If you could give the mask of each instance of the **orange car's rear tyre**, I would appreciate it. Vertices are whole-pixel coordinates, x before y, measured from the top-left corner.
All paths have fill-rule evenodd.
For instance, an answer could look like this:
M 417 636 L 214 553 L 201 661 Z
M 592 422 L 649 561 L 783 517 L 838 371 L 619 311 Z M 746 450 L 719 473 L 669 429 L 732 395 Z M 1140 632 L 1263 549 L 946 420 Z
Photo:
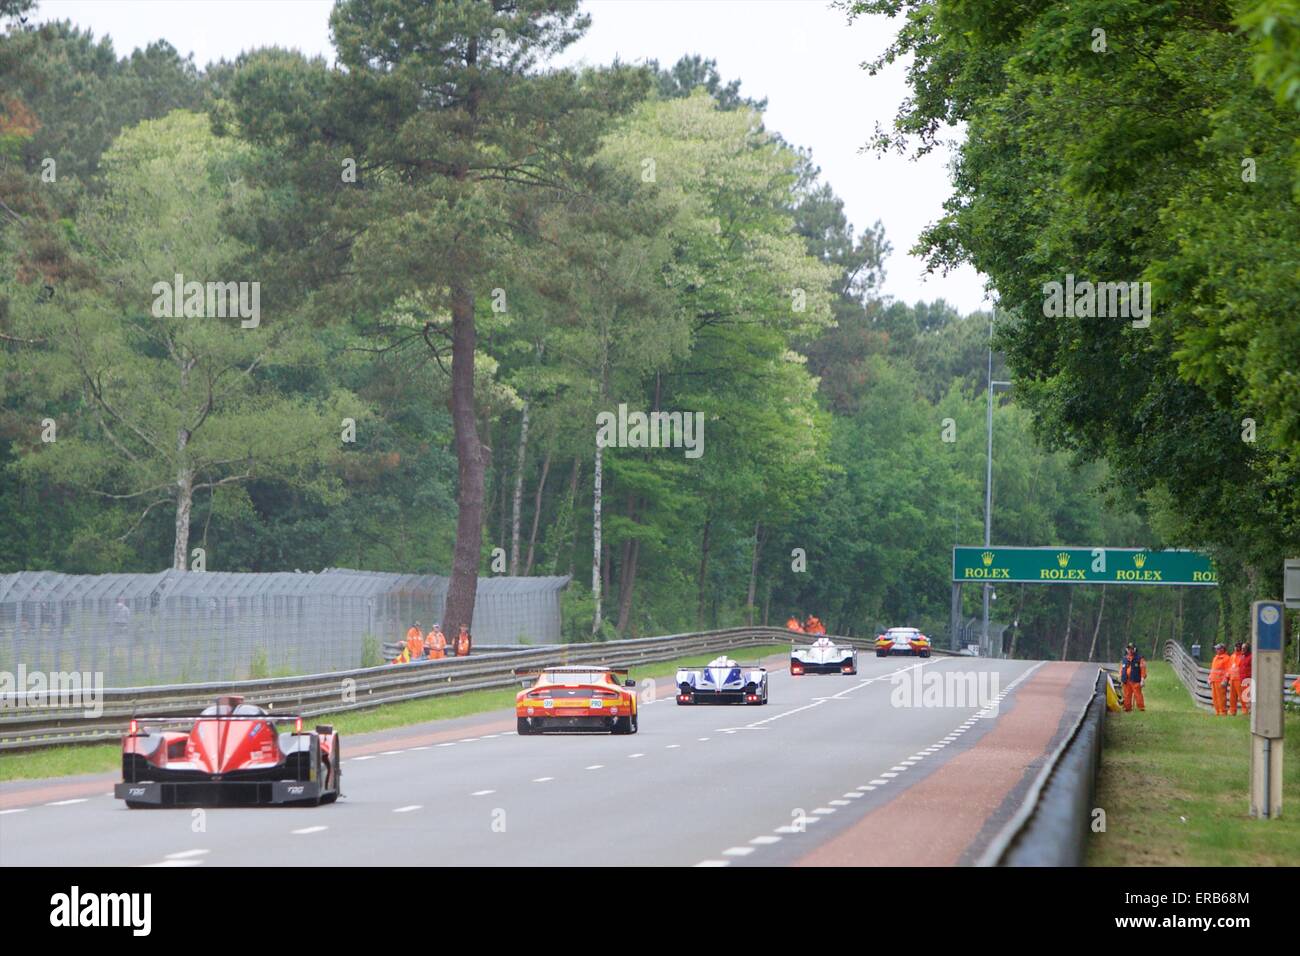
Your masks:
M 630 715 L 626 717 L 616 718 L 611 732 L 616 735 L 622 735 L 635 734 L 638 729 L 637 715 Z
M 528 718 L 521 717 L 517 719 L 517 731 L 518 735 L 536 735 L 540 733 L 540 729 L 536 729 L 531 726 Z

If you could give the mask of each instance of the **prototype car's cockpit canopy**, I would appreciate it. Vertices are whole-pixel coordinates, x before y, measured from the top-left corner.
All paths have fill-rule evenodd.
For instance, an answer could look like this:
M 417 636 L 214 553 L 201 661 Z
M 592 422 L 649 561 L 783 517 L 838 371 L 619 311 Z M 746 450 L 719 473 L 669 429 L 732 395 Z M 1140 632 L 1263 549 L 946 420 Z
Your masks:
M 220 697 L 217 702 L 203 709 L 199 715 L 208 717 L 221 716 L 254 717 L 267 716 L 267 711 L 260 706 L 244 703 L 241 697 Z

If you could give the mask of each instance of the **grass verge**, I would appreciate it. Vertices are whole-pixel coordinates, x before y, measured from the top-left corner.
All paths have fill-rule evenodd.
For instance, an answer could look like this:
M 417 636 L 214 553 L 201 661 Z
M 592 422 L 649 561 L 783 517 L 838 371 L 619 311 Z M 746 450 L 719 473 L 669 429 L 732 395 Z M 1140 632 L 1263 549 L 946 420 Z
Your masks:
M 378 707 L 372 710 L 346 712 L 319 717 L 314 721 L 332 723 L 342 735 L 360 734 L 512 707 L 517 687 L 443 695 Z M 37 779 L 112 771 L 119 767 L 121 749 L 118 743 L 62 746 L 0 757 L 0 780 Z M 678 667 L 704 665 L 717 654 L 705 654 L 633 667 L 629 676 L 635 680 L 668 678 Z M 739 660 L 748 661 L 771 655 L 788 653 L 789 644 L 774 644 L 728 650 L 729 655 Z
M 1283 780 L 1284 814 L 1281 819 L 1257 820 L 1249 817 L 1249 717 L 1216 717 L 1197 708 L 1169 664 L 1151 661 L 1145 695 L 1146 713 L 1107 713 L 1096 805 L 1106 813 L 1106 832 L 1091 834 L 1087 864 L 1095 866 L 1237 866 L 1292 865 L 1300 855 L 1300 713 L 1287 714 Z

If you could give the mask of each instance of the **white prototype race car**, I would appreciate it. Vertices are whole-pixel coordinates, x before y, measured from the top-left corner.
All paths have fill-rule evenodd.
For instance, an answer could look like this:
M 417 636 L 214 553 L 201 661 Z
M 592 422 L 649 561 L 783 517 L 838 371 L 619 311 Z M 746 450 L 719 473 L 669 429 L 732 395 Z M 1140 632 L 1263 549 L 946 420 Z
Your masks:
M 768 677 L 766 669 L 757 665 L 742 665 L 724 655 L 714 659 L 702 668 L 682 668 L 677 671 L 676 682 L 678 688 L 677 703 L 681 705 L 704 703 L 731 703 L 765 705 L 768 701 Z
M 826 637 L 821 637 L 809 645 L 796 645 L 792 647 L 790 661 L 790 675 L 795 676 L 816 673 L 837 673 L 849 675 L 857 674 L 857 649 L 851 646 L 838 645 Z

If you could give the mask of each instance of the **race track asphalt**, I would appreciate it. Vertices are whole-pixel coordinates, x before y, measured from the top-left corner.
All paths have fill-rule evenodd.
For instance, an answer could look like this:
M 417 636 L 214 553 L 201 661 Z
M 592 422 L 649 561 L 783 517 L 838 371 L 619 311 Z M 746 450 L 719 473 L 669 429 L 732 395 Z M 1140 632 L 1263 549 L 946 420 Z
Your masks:
M 768 706 L 676 706 L 667 681 L 659 686 L 660 699 L 642 705 L 638 735 L 517 737 L 512 714 L 501 712 L 344 739 L 343 798 L 331 807 L 129 811 L 110 795 L 114 775 L 0 786 L 0 866 L 519 865 L 802 865 L 970 863 L 1014 811 L 1037 771 L 1089 695 L 1095 670 L 1084 665 L 962 658 L 882 659 L 863 654 L 858 676 L 791 676 L 774 660 Z M 901 678 L 918 690 L 914 668 L 922 675 L 983 675 L 997 707 L 981 711 L 980 701 L 902 702 Z

